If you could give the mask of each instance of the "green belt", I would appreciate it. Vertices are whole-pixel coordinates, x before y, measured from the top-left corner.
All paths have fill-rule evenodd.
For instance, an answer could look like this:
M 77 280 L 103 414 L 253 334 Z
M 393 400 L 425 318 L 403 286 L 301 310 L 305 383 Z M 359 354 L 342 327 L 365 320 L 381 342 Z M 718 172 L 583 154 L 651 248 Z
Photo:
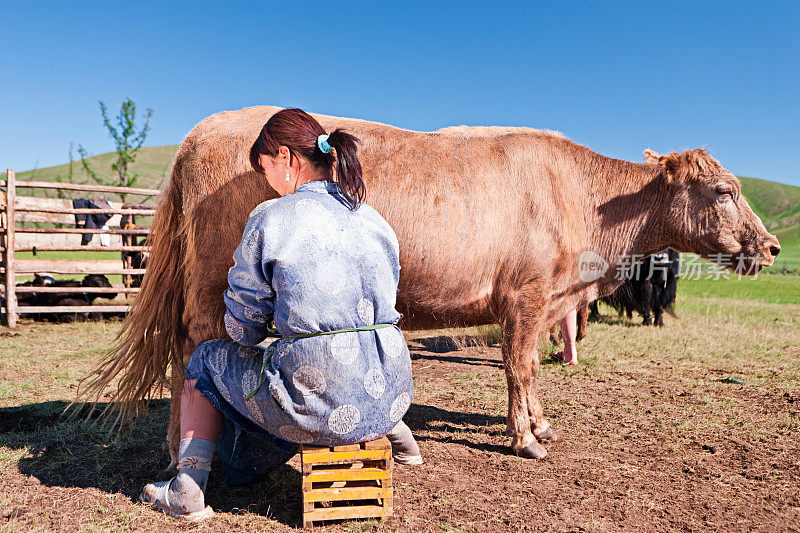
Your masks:
M 349 328 L 329 331 L 301 334 L 286 336 L 282 336 L 282 338 L 287 339 L 305 338 L 340 333 L 362 331 L 374 330 L 382 328 L 394 326 L 394 323 L 383 323 L 354 328 Z M 263 382 L 263 375 L 267 365 L 270 362 L 274 349 L 273 347 L 265 356 L 262 365 L 259 376 L 259 380 L 256 388 L 250 393 L 244 397 L 245 401 L 252 398 L 260 388 Z

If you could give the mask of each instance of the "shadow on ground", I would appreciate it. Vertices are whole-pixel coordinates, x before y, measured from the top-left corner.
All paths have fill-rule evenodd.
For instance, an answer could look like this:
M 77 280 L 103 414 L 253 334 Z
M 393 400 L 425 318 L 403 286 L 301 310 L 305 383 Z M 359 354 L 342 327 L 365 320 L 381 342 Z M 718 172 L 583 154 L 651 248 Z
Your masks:
M 511 452 L 509 447 L 485 442 L 486 437 L 504 436 L 504 432 L 495 428 L 498 424 L 505 428 L 506 419 L 502 417 L 476 413 L 453 411 L 429 405 L 412 404 L 403 420 L 412 430 L 419 441 L 433 441 L 459 444 L 476 450 L 487 451 L 507 455 Z M 465 434 L 475 434 L 475 439 L 460 437 Z M 428 435 L 419 433 L 428 431 Z
M 634 318 L 627 318 L 622 315 L 617 316 L 609 315 L 601 315 L 598 317 L 589 317 L 589 323 L 596 323 L 617 326 L 631 327 L 633 328 L 644 327 L 640 317 Z
M 496 359 L 457 354 L 459 355 L 442 355 L 460 351 L 465 352 L 448 336 L 437 336 L 412 339 L 414 342 L 422 345 L 422 347 L 410 346 L 410 352 L 412 360 L 428 360 L 480 366 L 490 366 L 496 368 L 503 368 L 502 362 Z M 473 339 L 467 338 L 465 342 L 468 346 L 481 343 L 483 337 L 476 337 Z
M 0 409 L 0 446 L 29 452 L 19 460 L 19 471 L 49 486 L 95 488 L 111 493 L 121 493 L 135 500 L 146 482 L 170 478 L 164 469 L 169 463 L 169 455 L 163 447 L 169 412 L 169 400 L 154 400 L 148 411 L 120 431 L 108 429 L 99 423 L 99 414 L 107 405 L 99 404 L 97 410 L 87 406 L 77 406 L 66 414 L 67 402 L 47 402 Z M 219 461 L 215 461 L 208 488 L 207 501 L 215 510 L 234 513 L 249 512 L 266 516 L 289 525 L 298 525 L 300 517 L 300 473 L 286 464 L 260 482 L 240 487 L 227 486 Z

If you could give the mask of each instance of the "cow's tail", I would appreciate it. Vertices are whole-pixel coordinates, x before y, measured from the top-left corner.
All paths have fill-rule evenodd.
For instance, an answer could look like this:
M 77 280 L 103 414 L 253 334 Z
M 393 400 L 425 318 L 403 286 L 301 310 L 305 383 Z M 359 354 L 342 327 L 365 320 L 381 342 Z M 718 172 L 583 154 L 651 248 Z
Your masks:
M 184 275 L 185 242 L 179 174 L 181 165 L 179 160 L 173 170 L 172 177 L 157 206 L 148 239 L 150 253 L 140 291 L 134 300 L 113 348 L 104 360 L 82 381 L 78 397 L 96 404 L 101 400 L 109 401 L 103 412 L 105 421 L 112 415 L 116 415 L 114 423 L 124 422 L 137 415 L 139 411 L 156 392 L 160 393 L 167 382 L 167 374 L 171 354 L 179 354 L 183 343 Z M 107 399 L 103 394 L 118 376 L 120 377 L 115 389 Z

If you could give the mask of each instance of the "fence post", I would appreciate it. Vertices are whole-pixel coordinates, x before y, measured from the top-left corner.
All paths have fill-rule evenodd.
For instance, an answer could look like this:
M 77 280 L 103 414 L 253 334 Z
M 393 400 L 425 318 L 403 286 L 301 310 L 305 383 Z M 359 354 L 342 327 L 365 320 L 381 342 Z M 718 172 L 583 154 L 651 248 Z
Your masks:
M 7 178 L 6 233 L 4 256 L 5 272 L 6 311 L 7 321 L 8 328 L 16 328 L 17 318 L 17 310 L 16 285 L 14 265 L 15 245 L 15 221 L 14 213 L 16 192 L 15 173 L 14 169 L 7 169 Z

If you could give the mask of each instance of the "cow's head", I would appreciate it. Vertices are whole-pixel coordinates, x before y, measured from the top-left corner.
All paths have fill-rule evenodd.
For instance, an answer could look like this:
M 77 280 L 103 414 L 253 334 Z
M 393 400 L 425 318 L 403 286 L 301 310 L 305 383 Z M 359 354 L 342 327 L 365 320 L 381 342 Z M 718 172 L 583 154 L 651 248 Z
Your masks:
M 759 217 L 754 213 L 741 193 L 740 181 L 702 148 L 661 155 L 651 150 L 645 150 L 645 162 L 658 166 L 670 190 L 669 201 L 664 222 L 670 230 L 670 246 L 682 252 L 692 252 L 744 274 L 756 274 L 763 266 L 771 266 L 781 247 L 776 237 L 769 233 Z

